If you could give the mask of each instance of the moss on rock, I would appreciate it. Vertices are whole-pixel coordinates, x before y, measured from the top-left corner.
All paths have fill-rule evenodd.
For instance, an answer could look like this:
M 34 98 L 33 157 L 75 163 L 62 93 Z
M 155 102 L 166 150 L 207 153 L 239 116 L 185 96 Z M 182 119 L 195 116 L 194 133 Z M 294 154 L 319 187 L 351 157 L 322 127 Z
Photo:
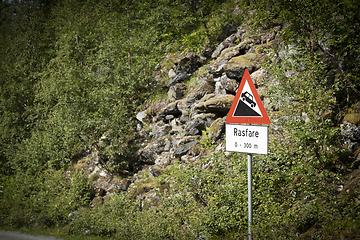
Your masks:
M 209 135 L 210 139 L 212 142 L 213 143 L 220 138 L 222 133 L 224 132 L 225 126 L 225 117 L 223 118 L 219 118 L 214 121 L 211 125 L 209 131 Z
M 345 115 L 344 119 L 342 120 L 345 121 L 355 124 L 359 124 L 360 122 L 360 113 L 353 113 Z
M 235 96 L 226 94 L 227 95 L 221 95 L 209 94 L 203 97 L 198 103 L 195 108 L 206 112 L 214 112 L 227 113 L 229 110 L 234 99 L 234 97 Z
M 252 68 L 256 66 L 251 62 L 257 59 L 257 54 L 253 53 L 249 53 L 247 54 L 231 58 L 228 63 L 224 66 L 224 69 L 225 71 L 233 68 L 239 68 L 243 69 L 248 68 Z

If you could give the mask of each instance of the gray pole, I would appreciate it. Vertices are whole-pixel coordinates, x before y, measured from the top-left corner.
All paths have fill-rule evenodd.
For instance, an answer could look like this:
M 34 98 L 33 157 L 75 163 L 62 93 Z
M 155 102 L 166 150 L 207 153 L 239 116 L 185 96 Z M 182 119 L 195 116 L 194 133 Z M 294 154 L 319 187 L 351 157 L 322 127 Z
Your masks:
M 250 154 L 247 155 L 248 165 L 248 233 L 249 235 L 248 239 L 251 240 L 252 240 L 251 223 L 252 225 L 252 155 Z

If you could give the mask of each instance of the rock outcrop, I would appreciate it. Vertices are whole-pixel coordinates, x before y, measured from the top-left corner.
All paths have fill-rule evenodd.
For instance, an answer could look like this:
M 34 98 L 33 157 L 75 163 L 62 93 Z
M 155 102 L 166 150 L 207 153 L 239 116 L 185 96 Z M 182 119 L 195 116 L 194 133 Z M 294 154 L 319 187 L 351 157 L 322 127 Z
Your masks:
M 251 77 L 268 112 L 276 107 L 268 106 L 269 100 L 265 98 L 263 93 L 268 81 L 266 77 L 267 71 L 261 68 L 260 64 L 266 55 L 260 50 L 270 46 L 277 38 L 277 34 L 281 29 L 281 25 L 261 34 L 250 35 L 245 27 L 240 27 L 223 41 L 211 54 L 198 55 L 189 51 L 172 59 L 173 66 L 166 68 L 166 64 L 158 64 L 162 67 L 161 71 L 166 73 L 165 85 L 168 89 L 167 98 L 145 105 L 144 109 L 135 115 L 138 122 L 137 129 L 142 146 L 134 155 L 135 163 L 129 174 L 122 179 L 112 176 L 110 172 L 102 168 L 100 158 L 94 151 L 83 163 L 77 164 L 77 168 L 84 170 L 93 183 L 97 196 L 94 200 L 93 205 L 106 201 L 107 197 L 115 192 L 128 191 L 132 198 L 147 202 L 151 205 L 159 205 L 161 201 L 153 182 L 142 182 L 142 178 L 152 179 L 160 175 L 162 171 L 176 162 L 186 163 L 197 161 L 205 137 L 209 144 L 214 145 L 213 151 L 223 150 L 223 144 L 226 116 L 230 108 L 245 69 L 249 70 Z M 354 112 L 346 115 L 343 119 L 341 129 L 345 144 L 350 152 L 354 153 L 354 164 L 360 165 L 360 104 L 354 107 Z M 275 118 L 270 128 L 276 132 L 280 127 Z M 301 116 L 306 120 L 307 116 Z
M 213 151 L 223 150 L 222 144 L 224 136 L 226 116 L 230 108 L 245 69 L 249 70 L 257 83 L 264 80 L 265 71 L 260 68 L 260 63 L 265 54 L 255 51 L 256 47 L 261 48 L 266 43 L 268 47 L 276 37 L 278 29 L 273 32 L 251 36 L 245 27 L 229 30 L 230 35 L 210 54 L 206 50 L 202 56 L 189 51 L 175 57 L 170 55 L 165 61 L 173 64 L 169 69 L 169 64 L 159 64 L 157 69 L 166 73 L 165 85 L 168 89 L 167 98 L 145 105 L 144 109 L 136 114 L 138 135 L 142 146 L 134 155 L 135 161 L 123 178 L 113 176 L 111 172 L 105 168 L 96 149 L 75 166 L 82 170 L 93 184 L 96 198 L 92 201 L 92 205 L 106 202 L 108 197 L 115 193 L 127 190 L 133 198 L 150 202 L 155 205 L 162 201 L 154 191 L 150 192 L 155 186 L 151 183 L 141 184 L 141 179 L 145 176 L 149 179 L 159 176 L 163 170 L 172 165 L 175 160 L 185 163 L 197 161 L 206 137 L 207 144 L 218 145 Z

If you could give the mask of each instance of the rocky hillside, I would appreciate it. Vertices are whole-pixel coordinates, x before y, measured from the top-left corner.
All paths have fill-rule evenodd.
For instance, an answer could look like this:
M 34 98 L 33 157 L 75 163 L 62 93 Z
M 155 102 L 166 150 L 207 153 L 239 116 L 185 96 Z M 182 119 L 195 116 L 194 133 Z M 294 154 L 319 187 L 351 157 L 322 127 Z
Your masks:
M 131 199 L 155 205 L 161 204 L 162 200 L 158 192 L 154 179 L 175 163 L 183 165 L 195 162 L 208 155 L 212 152 L 225 152 L 224 139 L 225 119 L 231 105 L 245 69 L 248 70 L 267 111 L 271 115 L 270 134 L 270 140 L 281 140 L 277 134 L 281 127 L 277 114 L 280 110 L 277 103 L 271 102 L 268 92 L 275 81 L 269 78 L 268 69 L 261 65 L 269 55 L 267 50 L 275 44 L 280 44 L 279 35 L 284 25 L 280 23 L 267 30 L 260 33 L 255 33 L 243 25 L 233 29 L 229 36 L 214 49 L 206 51 L 201 55 L 191 52 L 169 54 L 156 68 L 155 75 L 159 85 L 163 84 L 168 96 L 145 104 L 143 110 L 136 114 L 138 141 L 142 147 L 135 153 L 133 161 L 118 175 L 114 175 L 107 167 L 107 160 L 101 158 L 95 146 L 89 151 L 87 156 L 79 161 L 73 168 L 83 170 L 94 186 L 96 194 L 90 205 L 94 206 L 100 202 L 107 202 L 114 193 L 127 192 Z M 343 147 L 348 150 L 353 166 L 357 167 L 360 163 L 360 150 L 359 146 L 360 136 L 360 109 L 358 103 L 348 114 L 340 113 L 333 119 L 340 118 Z M 283 45 L 281 56 L 294 53 L 293 47 Z M 310 121 L 306 112 L 302 112 L 297 118 L 304 122 Z M 98 145 L 106 145 L 106 135 L 98 140 Z M 334 111 L 330 109 L 323 114 L 327 116 L 331 115 Z M 285 102 L 289 96 L 284 96 L 280 100 Z M 288 71 L 288 77 L 295 73 Z
M 190 0 L 175 1 L 171 0 L 117 1 L 36 0 L 32 1 L 1 1 L 0 70 L 0 227 L 34 227 L 78 237 L 91 235 L 108 239 L 246 239 L 248 234 L 246 154 L 225 151 L 225 121 L 243 74 L 249 72 L 270 119 L 268 155 L 253 154 L 253 239 L 358 239 L 360 235 L 360 170 L 360 39 L 359 4 L 356 0 L 300 1 L 259 0 L 255 1 L 241 0 L 212 1 Z

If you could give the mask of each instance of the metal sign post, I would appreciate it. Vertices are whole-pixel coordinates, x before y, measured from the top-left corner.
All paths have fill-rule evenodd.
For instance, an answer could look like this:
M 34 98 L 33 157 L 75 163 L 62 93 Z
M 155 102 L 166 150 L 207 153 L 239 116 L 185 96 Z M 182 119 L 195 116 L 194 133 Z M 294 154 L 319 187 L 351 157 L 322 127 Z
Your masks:
M 252 240 L 251 223 L 252 225 L 252 155 L 250 154 L 247 155 L 248 165 L 248 239 L 251 240 Z

